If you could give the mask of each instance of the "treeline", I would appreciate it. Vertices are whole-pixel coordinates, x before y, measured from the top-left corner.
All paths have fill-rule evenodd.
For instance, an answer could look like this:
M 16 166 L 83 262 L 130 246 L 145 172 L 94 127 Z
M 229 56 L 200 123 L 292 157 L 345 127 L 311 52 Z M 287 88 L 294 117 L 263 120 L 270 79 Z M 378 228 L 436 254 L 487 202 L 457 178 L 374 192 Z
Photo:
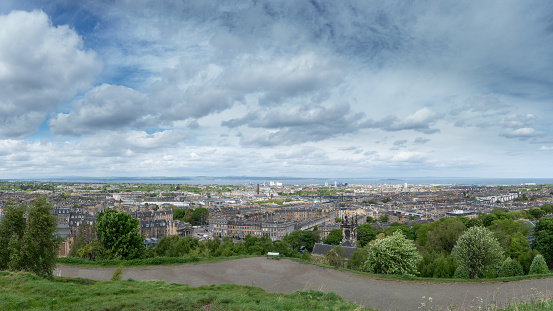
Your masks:
M 491 278 L 499 276 L 514 276 L 535 273 L 537 268 L 532 271 L 532 263 L 538 261 L 534 266 L 553 265 L 553 218 L 545 217 L 538 220 L 535 228 L 519 219 L 536 219 L 553 212 L 553 205 L 545 204 L 541 207 L 528 210 L 510 211 L 502 209 L 495 209 L 489 214 L 481 214 L 476 218 L 470 219 L 465 217 L 451 218 L 444 218 L 431 223 L 408 226 L 394 222 L 390 227 L 375 231 L 367 224 L 358 227 L 358 243 L 361 247 L 349 258 L 348 268 L 378 273 L 397 274 L 389 270 L 379 270 L 371 263 L 379 246 L 392 242 L 384 240 L 390 239 L 398 232 L 402 239 L 395 237 L 395 244 L 405 248 L 412 244 L 410 261 L 416 263 L 416 269 L 405 273 L 426 277 L 440 278 L 463 277 L 471 278 L 478 277 Z M 527 236 L 535 238 L 531 249 Z M 481 265 L 476 272 L 466 268 Z M 401 252 L 405 258 L 410 252 L 404 249 Z M 383 263 L 389 264 L 391 259 L 385 256 Z M 548 273 L 546 269 L 539 272 Z M 387 245 L 387 253 L 391 247 Z M 402 262 L 394 265 L 402 266 Z

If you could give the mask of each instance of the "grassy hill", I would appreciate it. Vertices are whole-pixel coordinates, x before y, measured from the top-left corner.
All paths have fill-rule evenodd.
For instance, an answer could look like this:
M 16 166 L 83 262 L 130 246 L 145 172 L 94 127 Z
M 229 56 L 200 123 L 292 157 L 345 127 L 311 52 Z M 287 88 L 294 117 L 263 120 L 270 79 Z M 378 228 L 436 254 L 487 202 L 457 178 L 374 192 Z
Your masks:
M 141 282 L 132 280 L 118 281 L 94 281 L 86 279 L 78 279 L 55 277 L 51 280 L 43 279 L 27 273 L 20 273 L 0 272 L 0 310 L 186 310 L 368 310 L 346 301 L 336 294 L 309 290 L 289 294 L 267 293 L 260 288 L 227 284 L 216 285 L 193 288 L 183 284 L 169 284 L 158 281 Z

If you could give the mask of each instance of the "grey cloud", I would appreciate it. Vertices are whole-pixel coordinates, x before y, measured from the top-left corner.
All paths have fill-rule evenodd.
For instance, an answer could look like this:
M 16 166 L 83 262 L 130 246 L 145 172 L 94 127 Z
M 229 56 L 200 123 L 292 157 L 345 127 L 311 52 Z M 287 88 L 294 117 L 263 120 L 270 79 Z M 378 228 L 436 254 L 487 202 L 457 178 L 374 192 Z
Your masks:
M 297 107 L 286 109 L 273 109 L 263 113 L 259 112 L 250 113 L 242 118 L 229 120 L 222 122 L 222 126 L 235 127 L 246 125 L 251 128 L 255 128 L 266 129 L 265 133 L 259 133 L 252 136 L 242 136 L 240 140 L 241 144 L 247 146 L 270 146 L 286 144 L 297 144 L 308 142 L 319 141 L 345 134 L 356 132 L 358 129 L 359 121 L 365 116 L 361 113 L 352 113 L 349 104 L 342 104 L 327 108 L 322 106 L 312 107 Z
M 99 130 L 112 130 L 131 127 L 134 127 L 139 124 L 141 119 L 147 119 L 148 111 L 148 102 L 146 96 L 134 90 L 121 86 L 116 86 L 105 84 L 95 88 L 87 93 L 84 99 L 80 100 L 73 104 L 72 110 L 68 114 L 60 113 L 49 121 L 50 128 L 54 134 L 77 136 L 93 133 Z
M 7 15 L 0 15 L 0 53 L 0 131 L 0 136 L 17 138 L 32 135 L 46 118 L 61 101 L 70 99 L 78 91 L 86 88 L 91 84 L 93 77 L 101 70 L 101 64 L 93 51 L 84 51 L 81 39 L 73 30 L 66 26 L 53 27 L 46 14 L 40 11 L 26 12 L 14 11 Z
M 414 143 L 419 144 L 424 144 L 430 141 L 430 139 L 425 138 L 421 137 L 417 137 L 414 141 Z
M 380 120 L 376 121 L 369 119 L 362 123 L 361 126 L 365 128 L 377 128 L 388 131 L 415 130 L 427 134 L 433 134 L 438 132 L 441 130 L 429 127 L 441 118 L 441 115 L 427 108 L 422 108 L 415 112 L 414 114 L 407 117 L 403 120 L 401 120 L 395 116 L 388 116 Z
M 536 119 L 532 114 L 528 114 L 524 116 L 520 115 L 511 115 L 503 119 L 501 123 L 503 125 L 510 128 L 517 128 L 528 127 L 534 125 L 536 121 Z
M 531 128 L 520 128 L 516 129 L 508 129 L 498 135 L 508 138 L 514 138 L 522 140 L 526 140 L 526 139 L 545 136 L 548 133 L 546 133 L 542 131 L 536 131 L 535 129 Z

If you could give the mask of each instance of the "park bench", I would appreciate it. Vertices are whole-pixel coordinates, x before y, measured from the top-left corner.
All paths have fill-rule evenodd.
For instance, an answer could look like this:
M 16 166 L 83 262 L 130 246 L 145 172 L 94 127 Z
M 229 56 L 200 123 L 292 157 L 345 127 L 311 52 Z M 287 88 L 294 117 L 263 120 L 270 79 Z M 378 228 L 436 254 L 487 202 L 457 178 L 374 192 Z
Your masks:
M 267 254 L 267 258 L 272 258 L 279 259 L 280 255 L 279 256 L 279 252 L 268 252 Z

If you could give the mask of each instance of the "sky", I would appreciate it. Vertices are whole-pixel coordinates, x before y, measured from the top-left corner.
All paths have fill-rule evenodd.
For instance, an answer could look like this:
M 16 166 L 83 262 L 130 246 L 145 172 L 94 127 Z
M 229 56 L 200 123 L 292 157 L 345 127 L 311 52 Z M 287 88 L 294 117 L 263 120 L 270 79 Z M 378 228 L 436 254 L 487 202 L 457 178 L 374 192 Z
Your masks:
M 0 179 L 75 176 L 103 177 L 202 176 L 377 177 L 452 177 L 553 178 L 553 1 L 537 1 L 298 1 L 64 0 L 4 0 L 0 2 Z

